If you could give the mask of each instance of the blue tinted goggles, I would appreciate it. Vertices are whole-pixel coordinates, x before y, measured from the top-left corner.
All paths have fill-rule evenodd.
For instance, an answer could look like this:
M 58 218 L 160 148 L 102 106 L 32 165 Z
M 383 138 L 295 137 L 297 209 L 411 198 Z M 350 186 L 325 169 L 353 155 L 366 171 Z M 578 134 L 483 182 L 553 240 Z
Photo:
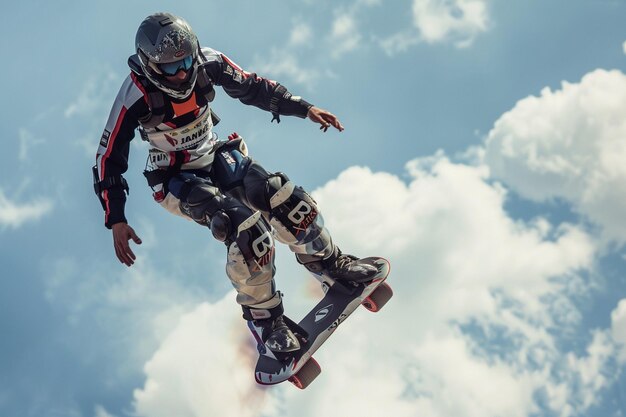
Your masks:
M 163 63 L 157 64 L 159 69 L 161 70 L 163 74 L 173 76 L 181 69 L 186 72 L 191 68 L 193 64 L 193 60 L 192 56 L 188 56 L 181 60 L 168 63 Z

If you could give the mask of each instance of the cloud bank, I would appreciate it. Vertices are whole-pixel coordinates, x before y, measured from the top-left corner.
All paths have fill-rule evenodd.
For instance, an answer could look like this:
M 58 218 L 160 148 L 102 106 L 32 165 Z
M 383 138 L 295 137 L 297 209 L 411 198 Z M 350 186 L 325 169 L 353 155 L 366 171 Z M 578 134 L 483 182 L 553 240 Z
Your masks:
M 611 366 L 618 346 L 612 341 L 611 329 L 596 329 L 580 353 L 563 348 L 563 335 L 579 327 L 581 315 L 572 299 L 588 290 L 587 276 L 598 253 L 592 236 L 576 224 L 553 225 L 541 217 L 525 223 L 511 218 L 503 208 L 508 194 L 502 186 L 490 180 L 487 167 L 453 162 L 442 152 L 431 157 L 413 160 L 407 166 L 408 182 L 395 175 L 352 166 L 314 193 L 335 239 L 345 251 L 362 255 L 379 254 L 388 256 L 393 264 L 390 282 L 396 293 L 391 303 L 377 316 L 359 310 L 316 355 L 324 372 L 304 393 L 287 384 L 267 389 L 257 387 L 252 376 L 256 352 L 231 294 L 215 304 L 204 304 L 182 317 L 176 329 L 165 339 L 145 367 L 146 383 L 135 392 L 135 409 L 140 416 L 198 416 L 224 412 L 246 416 L 275 416 L 295 413 L 307 417 L 326 413 L 441 417 L 449 415 L 480 416 L 527 416 L 544 409 L 569 417 L 593 407 L 599 395 L 616 380 Z M 303 276 L 297 265 L 280 258 L 278 282 L 292 304 L 311 307 L 314 302 L 304 282 L 288 282 L 288 277 Z M 348 392 L 375 392 L 376 396 L 344 395 Z M 301 308 L 288 309 L 288 315 L 301 314 Z M 616 324 L 622 320 L 621 310 L 614 315 Z M 377 190 L 377 199 L 370 198 L 372 189 Z
M 522 196 L 540 202 L 561 199 L 572 205 L 575 210 L 602 228 L 604 237 L 622 243 L 626 241 L 626 224 L 623 220 L 623 214 L 626 210 L 626 184 L 626 121 L 624 114 L 626 103 L 626 75 L 617 70 L 609 71 L 599 69 L 585 75 L 579 83 L 563 82 L 560 90 L 543 89 L 539 96 L 530 96 L 519 101 L 514 107 L 499 118 L 487 137 L 485 160 L 495 177 L 500 179 Z

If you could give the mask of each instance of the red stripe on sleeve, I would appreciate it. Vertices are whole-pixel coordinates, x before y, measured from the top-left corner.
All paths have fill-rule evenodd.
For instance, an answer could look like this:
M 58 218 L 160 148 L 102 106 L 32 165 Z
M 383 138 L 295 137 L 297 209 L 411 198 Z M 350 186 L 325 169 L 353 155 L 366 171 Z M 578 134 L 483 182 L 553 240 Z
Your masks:
M 231 66 L 242 74 L 244 78 L 248 78 L 251 74 L 243 69 L 224 55 L 222 53 L 222 58 Z M 257 76 L 257 79 L 262 78 Z
M 108 194 L 108 190 L 106 190 L 101 194 L 103 194 L 103 198 L 105 202 L 105 208 L 106 206 L 105 215 L 105 224 L 108 224 L 109 216 L 110 212 L 110 208 Z
M 131 71 L 131 78 L 136 87 L 142 92 L 144 100 L 147 104 L 149 104 L 148 100 L 148 96 L 146 91 L 144 87 L 138 79 L 135 73 Z
M 106 153 L 102 157 L 100 170 L 101 176 L 100 180 L 103 180 L 105 176 L 105 171 L 106 167 L 105 164 L 111 153 L 118 134 L 120 128 L 126 113 L 128 109 L 123 105 L 116 122 L 115 128 L 111 134 Z
M 241 72 L 244 78 L 246 78 L 250 77 L 251 73 L 244 70 L 239 66 L 222 53 L 221 55 L 222 59 L 236 70 Z M 277 85 L 277 82 L 257 75 L 256 73 L 255 76 L 255 80 L 261 80 L 265 81 L 273 87 Z
M 227 62 L 228 64 L 234 68 L 239 71 L 243 71 L 243 69 L 235 63 L 232 61 L 226 56 L 222 54 L 221 56 L 223 60 Z
M 125 106 L 122 106 L 122 108 L 116 122 L 115 128 L 111 134 L 106 153 L 102 156 L 100 171 L 101 181 L 105 178 L 106 162 L 109 157 L 111 153 L 113 148 L 122 123 L 126 114 L 127 110 Z M 105 202 L 106 209 L 105 216 L 105 222 L 108 222 L 108 218 L 110 213 L 110 210 L 108 194 L 108 190 L 105 190 L 102 196 Z

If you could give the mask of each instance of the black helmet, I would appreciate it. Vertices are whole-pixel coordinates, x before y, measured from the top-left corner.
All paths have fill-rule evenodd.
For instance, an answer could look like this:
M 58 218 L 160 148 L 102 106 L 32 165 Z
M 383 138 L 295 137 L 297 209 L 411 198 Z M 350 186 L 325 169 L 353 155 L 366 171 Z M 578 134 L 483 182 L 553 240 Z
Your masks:
M 198 57 L 198 40 L 188 23 L 183 19 L 168 13 L 157 13 L 147 17 L 141 24 L 136 34 L 135 45 L 142 68 L 147 78 L 160 89 L 167 94 L 176 98 L 186 98 L 194 88 L 197 79 Z M 164 76 L 176 74 L 181 68 L 188 73 L 185 80 L 179 84 L 169 82 Z

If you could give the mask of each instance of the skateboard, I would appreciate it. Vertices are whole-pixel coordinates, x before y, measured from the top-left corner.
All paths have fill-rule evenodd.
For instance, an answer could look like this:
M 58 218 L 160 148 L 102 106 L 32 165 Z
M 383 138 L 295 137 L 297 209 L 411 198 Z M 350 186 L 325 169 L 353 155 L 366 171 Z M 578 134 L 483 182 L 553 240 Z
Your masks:
M 338 327 L 342 323 L 362 304 L 368 311 L 379 312 L 394 294 L 391 288 L 385 281 L 390 271 L 390 264 L 386 259 L 377 257 L 363 259 L 370 262 L 378 268 L 378 272 L 371 281 L 364 283 L 337 281 L 326 275 L 319 273 L 312 273 L 320 282 L 325 295 L 303 319 L 296 323 L 284 315 L 285 322 L 300 341 L 301 348 L 295 352 L 283 353 L 272 352 L 261 340 L 260 330 L 250 321 L 248 325 L 256 341 L 259 355 L 255 370 L 255 381 L 262 385 L 274 385 L 288 380 L 299 388 L 304 390 L 321 372 L 321 368 L 312 356 Z

